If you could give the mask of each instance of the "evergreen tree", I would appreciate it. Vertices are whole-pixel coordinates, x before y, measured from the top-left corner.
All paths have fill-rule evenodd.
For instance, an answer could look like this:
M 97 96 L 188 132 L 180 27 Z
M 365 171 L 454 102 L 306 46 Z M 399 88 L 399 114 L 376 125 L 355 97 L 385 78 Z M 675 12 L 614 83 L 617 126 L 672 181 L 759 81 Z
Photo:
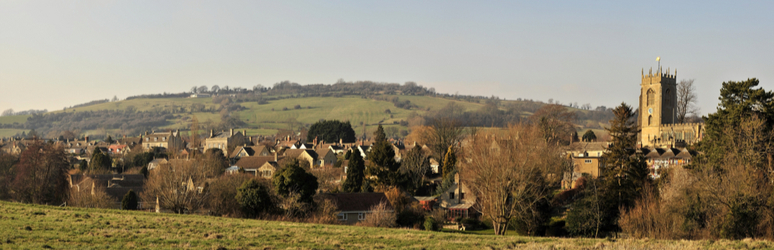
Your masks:
M 315 194 L 318 187 L 318 182 L 316 177 L 310 173 L 307 173 L 304 169 L 299 166 L 299 162 L 297 159 L 293 159 L 286 164 L 284 168 L 276 172 L 275 173 L 272 179 L 277 194 L 286 197 L 291 193 L 297 193 L 301 196 L 299 200 L 303 202 L 312 202 L 313 195 Z
M 121 207 L 121 209 L 126 210 L 136 210 L 138 205 L 138 199 L 137 195 L 134 191 L 130 189 L 125 195 L 122 200 Z
M 604 164 L 600 178 L 602 188 L 602 205 L 605 215 L 611 217 L 602 221 L 611 222 L 601 228 L 608 231 L 619 230 L 616 224 L 620 207 L 628 208 L 632 206 L 635 200 L 639 198 L 645 185 L 649 185 L 648 171 L 644 156 L 635 150 L 639 129 L 636 124 L 636 115 L 629 105 L 623 103 L 613 110 L 615 117 L 610 122 L 611 126 L 606 129 L 612 138 L 612 142 L 604 156 Z
M 316 138 L 321 141 L 332 142 L 339 142 L 339 140 L 346 142 L 354 142 L 356 139 L 355 132 L 349 122 L 343 122 L 336 120 L 322 120 L 311 125 L 307 134 L 307 141 L 310 142 Z
M 112 161 L 109 155 L 103 154 L 99 148 L 100 147 L 95 147 L 92 156 L 89 166 L 90 171 L 104 171 L 109 170 L 112 166 Z
M 456 169 L 457 160 L 456 159 L 456 154 L 453 145 L 450 145 L 448 149 L 444 158 L 442 170 L 442 175 L 444 179 L 449 178 L 453 178 L 453 176 L 449 177 L 447 173 L 451 173 L 452 171 Z
M 251 179 L 244 182 L 237 190 L 236 199 L 243 211 L 248 217 L 253 218 L 268 210 L 273 206 L 272 203 L 269 187 L 264 185 L 255 179 Z
M 770 131 L 774 125 L 774 93 L 760 88 L 753 88 L 759 85 L 759 80 L 754 77 L 745 81 L 736 82 L 732 81 L 722 83 L 720 102 L 717 108 L 717 112 L 708 115 L 705 119 L 705 136 L 702 140 L 699 147 L 704 154 L 698 156 L 697 162 L 705 163 L 709 166 L 714 166 L 723 162 L 723 158 L 727 153 L 727 146 L 732 144 L 729 137 L 724 135 L 726 128 L 739 129 L 743 120 L 756 116 L 765 122 L 763 130 Z
M 345 192 L 362 192 L 366 191 L 362 189 L 363 185 L 363 181 L 365 177 L 364 170 L 365 172 L 365 163 L 362 157 L 359 153 L 352 153 L 347 167 L 347 178 L 342 185 L 342 190 Z
M 399 184 L 401 177 L 399 171 L 400 165 L 394 160 L 395 154 L 391 143 L 386 140 L 386 136 L 384 132 L 383 128 L 380 124 L 374 134 L 375 141 L 368 156 L 372 164 L 368 168 L 367 172 L 372 175 L 376 175 L 378 178 L 377 184 L 381 185 L 392 186 Z
M 592 130 L 589 129 L 584 133 L 582 137 L 583 141 L 588 142 L 595 141 L 597 138 L 595 134 Z

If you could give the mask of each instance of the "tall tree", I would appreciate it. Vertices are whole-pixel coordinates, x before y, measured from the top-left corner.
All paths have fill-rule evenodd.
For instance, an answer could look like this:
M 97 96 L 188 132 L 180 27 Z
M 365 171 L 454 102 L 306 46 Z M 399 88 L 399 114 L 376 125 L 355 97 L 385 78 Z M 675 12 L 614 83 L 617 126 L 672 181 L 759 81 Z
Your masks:
M 255 179 L 250 179 L 242 184 L 237 190 L 236 200 L 238 201 L 244 213 L 250 218 L 254 218 L 266 211 L 270 211 L 273 205 L 272 198 L 270 194 L 270 188 L 265 184 Z
M 177 213 L 190 212 L 192 213 L 201 208 L 208 199 L 208 192 L 206 185 L 205 165 L 202 160 L 195 159 L 193 160 L 172 160 L 150 171 L 142 192 L 140 195 L 145 202 L 154 202 L 158 199 L 160 207 Z
M 343 182 L 342 187 L 343 192 L 364 192 L 368 190 L 363 189 L 363 185 L 365 176 L 364 172 L 365 170 L 365 163 L 360 153 L 355 152 L 350 154 L 349 161 L 346 171 L 347 171 L 347 179 Z
M 321 120 L 311 125 L 311 126 L 307 134 L 307 141 L 310 142 L 314 140 L 315 138 L 321 141 L 332 142 L 337 142 L 342 141 L 348 143 L 355 142 L 356 138 L 355 133 L 349 121 L 343 122 L 336 120 Z
M 568 110 L 567 107 L 557 104 L 551 104 L 549 105 L 544 105 L 531 116 L 530 117 L 531 123 L 538 125 L 543 130 L 542 132 L 546 138 L 550 143 L 555 145 L 559 144 L 564 145 L 569 145 L 571 138 L 575 132 L 574 122 L 578 119 L 576 113 Z
M 443 161 L 442 174 L 442 175 L 444 179 L 449 178 L 453 178 L 453 176 L 449 177 L 448 174 L 455 170 L 457 164 L 456 153 L 452 144 L 446 152 L 446 154 Z
M 676 107 L 677 117 L 679 123 L 685 123 L 688 116 L 695 116 L 699 114 L 699 109 L 696 105 L 697 101 L 696 89 L 694 85 L 694 78 L 689 80 L 682 80 L 677 84 L 677 88 L 676 92 L 677 96 L 677 103 Z
M 463 139 L 464 128 L 459 120 L 449 117 L 440 117 L 438 118 L 428 119 L 428 123 L 430 124 L 429 128 L 424 129 L 424 132 L 421 136 L 421 141 L 427 144 L 432 149 L 434 156 L 440 159 L 446 155 L 446 152 L 450 146 L 455 146 Z
M 16 175 L 11 188 L 14 200 L 22 202 L 41 204 L 59 204 L 66 200 L 68 186 L 67 177 L 67 172 L 70 166 L 65 153 L 63 149 L 50 144 L 37 141 L 26 148 L 20 156 L 19 162 L 14 168 Z
M 291 196 L 291 194 L 300 194 L 299 201 L 310 203 L 318 187 L 318 182 L 315 176 L 301 168 L 297 159 L 292 159 L 279 171 L 275 172 L 272 181 L 278 195 L 285 197 Z
M 649 171 L 643 155 L 635 150 L 639 129 L 636 123 L 636 115 L 630 106 L 624 103 L 613 109 L 614 119 L 610 120 L 610 127 L 606 129 L 611 137 L 611 144 L 603 155 L 604 161 L 601 175 L 603 200 L 605 204 L 605 213 L 608 217 L 604 230 L 618 230 L 616 222 L 619 215 L 619 207 L 630 208 L 636 199 L 640 198 L 644 186 L 650 184 Z
M 95 147 L 94 152 L 93 150 L 91 161 L 89 164 L 89 172 L 92 174 L 100 174 L 109 172 L 112 167 L 112 160 L 110 156 L 106 154 L 103 154 L 99 147 Z
M 404 172 L 407 177 L 408 181 L 410 185 L 407 185 L 408 191 L 413 194 L 421 187 L 424 182 L 424 178 L 426 173 L 428 173 L 430 167 L 429 158 L 422 152 L 421 147 L 417 146 L 418 147 L 414 147 L 406 152 L 401 161 L 401 171 Z
M 774 94 L 770 91 L 766 91 L 762 88 L 756 88 L 759 84 L 759 80 L 755 78 L 751 78 L 745 81 L 730 81 L 722 83 L 719 100 L 721 100 L 716 113 L 710 114 L 705 118 L 705 136 L 702 140 L 700 147 L 701 151 L 705 153 L 707 164 L 717 164 L 721 163 L 725 153 L 724 145 L 729 145 L 728 137 L 724 135 L 726 128 L 740 128 L 743 119 L 750 118 L 755 116 L 764 121 L 763 131 L 770 131 L 774 124 Z M 772 152 L 766 152 L 768 155 Z
M 588 142 L 596 141 L 597 138 L 594 132 L 590 129 L 584 133 L 582 137 L 583 141 Z
M 374 144 L 371 148 L 367 158 L 371 161 L 367 169 L 367 174 L 373 175 L 378 177 L 377 183 L 380 185 L 389 186 L 397 185 L 401 179 L 400 171 L 399 173 L 400 164 L 395 161 L 395 152 L 391 143 L 386 140 L 386 136 L 383 128 L 380 124 L 374 134 Z
M 472 136 L 472 142 L 464 148 L 465 160 L 461 161 L 462 165 L 459 169 L 462 179 L 461 183 L 467 185 L 473 194 L 468 198 L 476 201 L 475 208 L 492 221 L 495 235 L 504 235 L 512 219 L 525 220 L 532 220 L 535 213 L 539 211 L 538 205 L 558 182 L 561 171 L 567 164 L 566 159 L 562 158 L 558 147 L 547 142 L 541 130 L 536 125 L 528 125 L 520 124 L 509 126 L 507 133 L 509 137 L 519 139 L 491 140 L 487 139 L 487 133 L 478 133 Z

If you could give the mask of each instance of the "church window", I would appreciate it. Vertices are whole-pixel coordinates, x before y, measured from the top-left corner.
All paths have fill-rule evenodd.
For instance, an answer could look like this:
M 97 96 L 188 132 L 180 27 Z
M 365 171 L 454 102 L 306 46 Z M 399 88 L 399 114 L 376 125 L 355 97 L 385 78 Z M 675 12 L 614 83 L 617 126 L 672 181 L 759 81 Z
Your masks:
M 652 123 L 652 115 L 648 116 L 648 125 L 650 126 Z
M 651 89 L 650 88 L 647 92 L 646 97 L 647 95 L 647 105 L 650 106 L 654 104 L 655 102 L 655 94 L 653 90 Z

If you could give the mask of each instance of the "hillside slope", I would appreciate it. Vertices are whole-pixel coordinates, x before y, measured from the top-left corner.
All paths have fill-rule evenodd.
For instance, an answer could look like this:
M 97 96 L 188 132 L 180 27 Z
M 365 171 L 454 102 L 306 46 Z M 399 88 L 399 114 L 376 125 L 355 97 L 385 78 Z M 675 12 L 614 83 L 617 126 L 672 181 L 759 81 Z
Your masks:
M 765 241 L 687 241 L 639 240 L 571 239 L 560 238 L 476 235 L 403 229 L 368 228 L 353 226 L 297 223 L 213 217 L 194 215 L 161 214 L 145 212 L 46 206 L 23 204 L 0 201 L 0 248 L 51 248 L 55 249 L 108 248 L 173 249 L 183 248 L 210 249 L 221 247 L 228 249 L 309 249 L 313 248 L 336 249 L 521 249 L 628 249 L 636 248 L 655 249 L 714 249 L 737 248 L 773 248 L 774 243 Z

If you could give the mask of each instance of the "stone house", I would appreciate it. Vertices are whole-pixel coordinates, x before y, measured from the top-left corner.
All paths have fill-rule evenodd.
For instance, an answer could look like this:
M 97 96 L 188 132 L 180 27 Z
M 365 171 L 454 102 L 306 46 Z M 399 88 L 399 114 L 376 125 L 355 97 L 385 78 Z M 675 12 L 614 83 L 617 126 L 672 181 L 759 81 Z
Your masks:
M 174 131 L 164 132 L 157 132 L 153 131 L 149 133 L 146 131 L 142 139 L 142 146 L 143 150 L 147 151 L 151 151 L 155 147 L 164 148 L 162 149 L 176 151 L 184 147 L 184 142 L 180 134 L 178 129 Z
M 335 194 L 321 194 L 319 198 L 330 200 L 336 204 L 339 212 L 337 216 L 338 216 L 339 221 L 345 224 L 354 224 L 364 220 L 371 214 L 375 212 L 371 208 L 383 202 L 387 207 L 387 213 L 394 213 L 394 209 L 384 193 L 337 193 Z
M 440 207 L 447 210 L 447 217 L 450 218 L 461 217 L 466 218 L 479 216 L 473 208 L 476 202 L 476 196 L 468 188 L 464 183 L 459 181 L 459 174 L 457 173 L 454 177 L 454 183 L 444 192 L 438 198 Z
M 241 132 L 236 132 L 233 128 L 228 131 L 224 131 L 216 133 L 212 129 L 210 132 L 210 136 L 205 139 L 204 151 L 215 148 L 219 149 L 223 152 L 224 156 L 229 157 L 229 151 L 228 153 L 229 146 L 244 146 L 248 142 L 248 138 L 245 135 L 246 131 L 244 130 Z

